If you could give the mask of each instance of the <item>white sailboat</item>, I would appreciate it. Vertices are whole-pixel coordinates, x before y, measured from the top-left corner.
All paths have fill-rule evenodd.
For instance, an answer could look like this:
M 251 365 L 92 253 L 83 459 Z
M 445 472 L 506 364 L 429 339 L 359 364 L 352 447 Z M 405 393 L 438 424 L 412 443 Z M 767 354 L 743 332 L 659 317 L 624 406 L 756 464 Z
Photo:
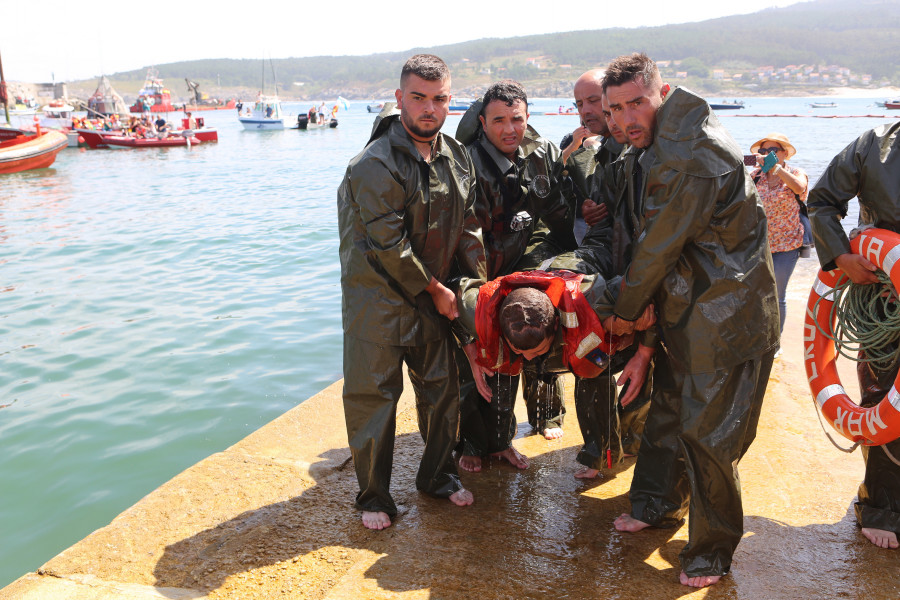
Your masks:
M 285 117 L 277 93 L 277 80 L 274 85 L 275 95 L 271 96 L 265 95 L 265 66 L 263 61 L 262 84 L 255 103 L 252 108 L 248 107 L 245 111 L 239 112 L 238 119 L 246 130 L 285 130 Z M 275 80 L 274 71 L 274 64 L 272 64 L 273 80 Z

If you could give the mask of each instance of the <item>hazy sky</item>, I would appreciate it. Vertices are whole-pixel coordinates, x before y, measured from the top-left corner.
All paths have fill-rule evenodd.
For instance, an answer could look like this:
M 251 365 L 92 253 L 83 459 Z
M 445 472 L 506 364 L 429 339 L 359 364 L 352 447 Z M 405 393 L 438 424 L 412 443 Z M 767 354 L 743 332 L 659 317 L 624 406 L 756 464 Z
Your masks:
M 242 2 L 234 9 L 231 2 L 184 1 L 185 10 L 178 9 L 179 3 L 125 2 L 74 3 L 70 0 L 0 0 L 0 56 L 7 81 L 43 82 L 82 79 L 179 61 L 212 58 L 280 58 L 325 55 L 359 55 L 441 45 L 489 37 L 502 38 L 522 35 L 614 27 L 652 26 L 689 22 L 795 4 L 797 0 L 759 0 L 742 4 L 720 0 L 648 0 L 642 3 L 529 0 L 479 3 L 477 10 L 462 10 L 463 2 L 432 2 L 424 3 L 345 0 L 304 2 L 279 0 Z M 638 15 L 627 14 L 627 6 L 638 7 Z

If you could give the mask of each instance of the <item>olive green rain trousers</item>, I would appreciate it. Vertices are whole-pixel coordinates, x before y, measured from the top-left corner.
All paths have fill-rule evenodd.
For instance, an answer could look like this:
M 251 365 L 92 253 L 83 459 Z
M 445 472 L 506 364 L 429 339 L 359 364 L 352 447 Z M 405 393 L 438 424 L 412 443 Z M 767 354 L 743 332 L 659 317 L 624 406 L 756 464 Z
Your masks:
M 416 488 L 437 497 L 446 498 L 462 488 L 452 453 L 457 437 L 459 417 L 458 377 L 452 349 L 455 344 L 451 336 L 425 345 L 408 347 L 379 345 L 344 335 L 344 380 L 343 403 L 349 443 L 360 488 L 356 501 L 357 509 L 396 515 L 397 509 L 389 491 L 394 446 L 397 404 L 403 389 L 402 364 L 406 363 L 415 394 L 419 428 L 425 446 L 416 477 Z
M 657 353 L 652 397 L 630 492 L 633 518 L 657 527 L 680 526 L 685 515 L 690 508 L 689 541 L 680 554 L 682 569 L 690 577 L 723 575 L 729 572 L 733 553 L 743 535 L 743 513 L 737 465 L 755 437 L 757 425 L 775 350 L 769 350 L 762 357 L 746 361 L 731 368 L 704 373 L 680 373 L 672 369 L 667 352 L 663 348 Z

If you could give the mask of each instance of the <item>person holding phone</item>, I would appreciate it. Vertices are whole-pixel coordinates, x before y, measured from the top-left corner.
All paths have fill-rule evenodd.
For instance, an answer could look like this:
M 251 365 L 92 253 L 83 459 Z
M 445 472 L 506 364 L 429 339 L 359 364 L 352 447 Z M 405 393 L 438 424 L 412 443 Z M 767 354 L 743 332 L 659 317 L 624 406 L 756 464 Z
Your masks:
M 796 155 L 796 150 L 785 134 L 772 133 L 751 145 L 750 150 L 758 167 L 751 174 L 767 217 L 768 238 L 776 280 L 780 318 L 780 331 L 783 331 L 786 315 L 786 289 L 803 247 L 806 228 L 800 219 L 805 216 L 808 191 L 808 176 L 802 169 L 787 165 L 786 161 Z

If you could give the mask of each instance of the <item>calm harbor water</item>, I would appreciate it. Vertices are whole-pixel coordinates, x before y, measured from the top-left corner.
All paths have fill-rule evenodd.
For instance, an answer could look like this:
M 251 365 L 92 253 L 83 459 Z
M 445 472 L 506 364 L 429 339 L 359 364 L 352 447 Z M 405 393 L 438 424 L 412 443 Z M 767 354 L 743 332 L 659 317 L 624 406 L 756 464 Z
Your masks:
M 219 143 L 186 148 L 134 150 L 64 150 L 51 169 L 0 176 L 0 519 L 0 587 L 36 567 L 112 518 L 183 469 L 249 434 L 341 376 L 340 294 L 335 192 L 347 163 L 365 144 L 374 118 L 359 101 L 340 114 L 340 127 L 325 131 L 244 132 L 231 111 L 206 111 L 207 124 L 219 128 Z M 889 111 L 873 107 L 871 99 L 836 99 L 837 109 L 810 109 L 808 98 L 748 100 L 743 114 L 854 115 L 879 114 L 887 118 L 743 118 L 722 112 L 723 121 L 746 152 L 753 141 L 774 130 L 787 134 L 799 151 L 791 163 L 806 169 L 814 182 L 833 155 L 867 128 L 894 120 Z M 579 124 L 575 116 L 544 116 L 568 100 L 538 99 L 532 109 L 532 125 L 555 143 Z M 453 134 L 460 117 L 451 115 L 443 131 Z M 800 269 L 816 270 L 815 259 L 801 259 Z M 308 105 L 288 104 L 289 111 L 306 110 Z

